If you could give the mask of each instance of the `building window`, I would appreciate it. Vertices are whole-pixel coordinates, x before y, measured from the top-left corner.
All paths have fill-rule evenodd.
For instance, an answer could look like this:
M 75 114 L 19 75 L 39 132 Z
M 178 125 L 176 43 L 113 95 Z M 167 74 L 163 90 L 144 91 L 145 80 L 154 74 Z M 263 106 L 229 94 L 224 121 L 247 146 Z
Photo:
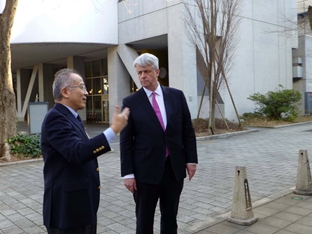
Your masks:
M 100 60 L 96 60 L 85 63 L 85 81 L 88 93 L 87 106 L 86 105 L 87 113 L 87 122 L 104 123 L 109 123 L 109 99 L 108 101 L 109 88 L 107 72 L 107 59 L 102 59 Z

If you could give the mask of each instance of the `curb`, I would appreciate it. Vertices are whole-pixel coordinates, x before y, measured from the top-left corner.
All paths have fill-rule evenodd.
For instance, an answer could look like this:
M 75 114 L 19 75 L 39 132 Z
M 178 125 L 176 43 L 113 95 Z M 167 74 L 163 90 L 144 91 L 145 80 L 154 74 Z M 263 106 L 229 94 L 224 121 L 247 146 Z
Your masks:
M 260 131 L 257 129 L 249 129 L 247 130 L 246 130 L 235 132 L 220 134 L 208 136 L 198 137 L 196 137 L 197 141 L 201 141 L 217 139 L 224 139 L 230 137 L 244 134 L 254 132 Z
M 300 125 L 312 123 L 312 121 L 307 121 L 309 122 L 302 122 L 290 124 L 275 126 L 269 127 L 271 126 L 249 126 L 247 127 L 258 128 L 270 128 L 274 129 L 277 128 L 290 127 L 298 125 Z
M 221 214 L 212 218 L 210 218 L 198 225 L 194 227 L 192 227 L 190 231 L 194 233 L 195 232 L 196 233 L 206 229 L 212 226 L 222 222 L 226 220 L 230 216 L 231 212 L 232 211 L 230 211 L 223 214 Z M 256 208 L 260 206 L 264 205 L 273 201 L 277 199 L 285 196 L 292 193 L 295 188 L 295 186 L 277 193 L 267 197 L 263 198 L 252 203 L 252 208 Z
M 39 158 L 37 159 L 29 159 L 25 160 L 17 161 L 12 162 L 0 163 L 0 167 L 13 165 L 22 164 L 36 162 L 42 162 L 43 160 L 43 158 Z

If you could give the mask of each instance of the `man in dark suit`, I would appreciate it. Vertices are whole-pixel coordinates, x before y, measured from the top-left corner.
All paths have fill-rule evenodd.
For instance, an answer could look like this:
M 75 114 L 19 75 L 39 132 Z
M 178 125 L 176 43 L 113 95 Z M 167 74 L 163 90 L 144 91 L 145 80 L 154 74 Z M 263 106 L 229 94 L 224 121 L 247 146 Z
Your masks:
M 129 108 L 125 109 L 119 114 L 119 107 L 116 105 L 112 121 L 111 127 L 92 139 L 89 139 L 77 111 L 85 108 L 88 93 L 83 80 L 77 71 L 70 69 L 63 69 L 56 73 L 53 85 L 53 94 L 56 104 L 46 115 L 42 125 L 41 140 L 41 146 L 44 162 L 44 190 L 43 213 L 44 223 L 49 234 L 55 233 L 60 234 L 70 233 L 73 234 L 96 234 L 96 216 L 99 204 L 100 188 L 99 170 L 98 166 L 97 157 L 111 150 L 109 143 L 115 139 L 116 135 L 126 126 L 129 113 Z
M 187 103 L 184 95 L 182 91 L 172 88 L 161 86 L 158 82 L 159 69 L 158 66 L 158 58 L 151 54 L 145 53 L 137 58 L 134 62 L 134 66 L 137 72 L 142 88 L 135 93 L 127 97 L 123 101 L 123 108 L 130 108 L 131 110 L 128 121 L 128 125 L 121 131 L 120 138 L 121 162 L 121 175 L 124 179 L 124 184 L 128 190 L 132 192 L 136 205 L 136 213 L 137 223 L 136 234 L 147 234 L 153 233 L 154 216 L 157 203 L 159 198 L 160 211 L 161 213 L 161 234 L 172 234 L 177 233 L 177 223 L 176 219 L 178 211 L 179 201 L 183 186 L 183 182 L 187 171 L 190 181 L 196 172 L 197 156 L 196 139 Z

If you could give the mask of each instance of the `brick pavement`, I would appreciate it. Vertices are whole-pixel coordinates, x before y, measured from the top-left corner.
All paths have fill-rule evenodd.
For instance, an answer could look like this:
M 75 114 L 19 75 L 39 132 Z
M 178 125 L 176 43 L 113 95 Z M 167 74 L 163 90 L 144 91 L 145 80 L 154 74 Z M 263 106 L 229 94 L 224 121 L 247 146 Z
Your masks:
M 258 131 L 226 138 L 209 140 L 209 139 L 198 139 L 199 165 L 195 176 L 191 182 L 185 180 L 185 184 L 181 199 L 178 220 L 179 229 L 178 233 L 184 234 L 193 233 L 233 233 L 239 231 L 243 233 L 261 233 L 259 232 L 248 232 L 232 225 L 232 231 L 220 228 L 229 214 L 231 208 L 235 166 L 246 166 L 252 202 L 255 211 L 284 195 L 290 194 L 296 183 L 298 153 L 300 149 L 305 149 L 312 153 L 311 145 L 312 123 L 296 125 L 290 127 L 271 129 L 257 129 Z M 46 233 L 42 223 L 42 215 L 41 217 L 43 185 L 42 171 L 43 165 L 42 160 L 36 160 L 32 162 L 0 166 L 0 233 Z M 99 157 L 101 184 L 101 198 L 98 216 L 98 233 L 135 233 L 134 203 L 131 195 L 124 187 L 120 178 L 119 161 L 119 146 L 118 141 L 112 145 L 112 152 Z M 105 127 L 100 125 L 87 125 L 87 130 L 91 138 Z M 155 233 L 159 233 L 159 210 L 157 210 L 154 224 Z M 250 227 L 259 225 L 261 219 Z M 302 218 L 309 218 L 308 214 Z M 265 233 L 275 233 L 273 232 L 261 232 Z

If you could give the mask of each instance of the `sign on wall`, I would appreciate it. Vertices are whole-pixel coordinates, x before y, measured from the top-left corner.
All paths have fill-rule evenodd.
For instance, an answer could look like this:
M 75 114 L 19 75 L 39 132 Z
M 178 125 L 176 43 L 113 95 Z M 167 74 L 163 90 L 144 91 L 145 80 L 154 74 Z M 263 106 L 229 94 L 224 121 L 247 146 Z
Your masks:
M 32 134 L 41 133 L 41 126 L 45 116 L 48 111 L 48 106 L 49 106 L 48 102 L 29 102 L 28 107 L 28 119 L 29 133 Z

